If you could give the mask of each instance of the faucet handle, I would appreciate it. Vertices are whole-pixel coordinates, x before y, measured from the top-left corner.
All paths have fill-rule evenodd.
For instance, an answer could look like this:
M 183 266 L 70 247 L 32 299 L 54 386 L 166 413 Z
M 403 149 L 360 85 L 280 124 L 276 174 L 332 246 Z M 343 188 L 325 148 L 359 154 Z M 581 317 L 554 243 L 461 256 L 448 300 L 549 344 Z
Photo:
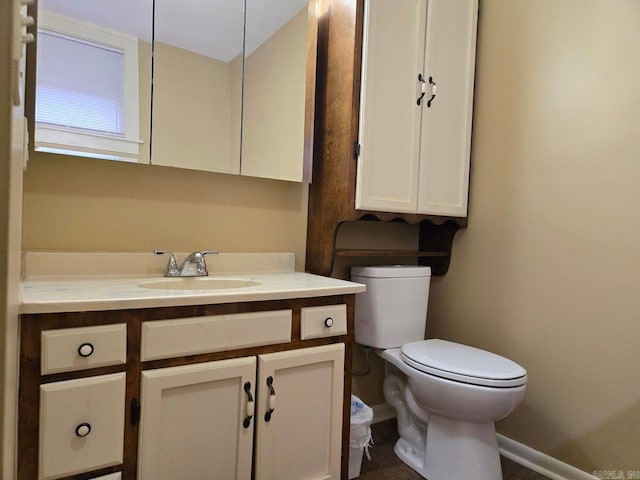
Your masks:
M 169 255 L 169 259 L 167 265 L 164 275 L 166 277 L 173 277 L 179 275 L 179 271 L 175 257 L 173 253 L 169 251 L 161 250 L 154 250 L 154 255 L 161 255 L 165 254 Z
M 191 254 L 196 262 L 198 275 L 208 276 L 208 273 L 206 263 L 204 256 L 208 254 L 219 254 L 219 250 L 213 250 L 209 251 L 195 252 Z

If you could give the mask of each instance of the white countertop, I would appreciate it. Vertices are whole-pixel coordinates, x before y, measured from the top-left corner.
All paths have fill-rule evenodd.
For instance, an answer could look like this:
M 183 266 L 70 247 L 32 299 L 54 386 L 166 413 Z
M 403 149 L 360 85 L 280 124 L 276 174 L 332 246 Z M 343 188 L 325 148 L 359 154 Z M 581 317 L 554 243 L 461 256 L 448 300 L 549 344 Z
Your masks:
M 23 282 L 22 300 L 20 310 L 22 314 L 110 310 L 179 306 L 275 300 L 359 293 L 365 291 L 365 286 L 357 283 L 300 272 L 232 276 L 224 276 L 228 278 L 238 278 L 254 280 L 262 284 L 247 287 L 212 290 L 171 290 L 151 289 L 140 287 L 138 283 L 161 277 L 106 278 L 27 280 Z

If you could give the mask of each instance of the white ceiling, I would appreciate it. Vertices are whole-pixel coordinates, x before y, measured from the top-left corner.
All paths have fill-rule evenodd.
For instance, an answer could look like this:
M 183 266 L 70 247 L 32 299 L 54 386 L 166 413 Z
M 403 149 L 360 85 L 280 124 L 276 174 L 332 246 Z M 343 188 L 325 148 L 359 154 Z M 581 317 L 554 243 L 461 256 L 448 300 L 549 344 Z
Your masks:
M 155 0 L 155 39 L 162 42 L 228 62 L 242 52 L 243 0 Z M 40 0 L 40 8 L 83 20 L 135 36 L 149 42 L 151 41 L 153 0 Z M 246 0 L 247 23 L 246 48 L 247 52 L 251 52 L 261 44 L 303 7 L 307 5 L 307 0 Z

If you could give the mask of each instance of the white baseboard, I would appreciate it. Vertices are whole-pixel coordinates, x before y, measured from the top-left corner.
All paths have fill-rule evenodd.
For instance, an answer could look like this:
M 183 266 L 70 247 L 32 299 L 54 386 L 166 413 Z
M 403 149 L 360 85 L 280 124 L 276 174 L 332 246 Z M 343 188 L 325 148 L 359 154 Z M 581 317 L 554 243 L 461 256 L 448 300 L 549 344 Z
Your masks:
M 552 480 L 598 480 L 596 477 L 554 458 L 498 433 L 497 435 L 500 454 L 509 459 L 529 469 L 547 477 Z M 374 412 L 373 424 L 397 417 L 393 407 L 386 403 L 371 406 Z
M 576 468 L 563 462 L 498 433 L 497 435 L 500 454 L 513 461 L 547 477 L 552 480 L 597 480 L 597 477 Z

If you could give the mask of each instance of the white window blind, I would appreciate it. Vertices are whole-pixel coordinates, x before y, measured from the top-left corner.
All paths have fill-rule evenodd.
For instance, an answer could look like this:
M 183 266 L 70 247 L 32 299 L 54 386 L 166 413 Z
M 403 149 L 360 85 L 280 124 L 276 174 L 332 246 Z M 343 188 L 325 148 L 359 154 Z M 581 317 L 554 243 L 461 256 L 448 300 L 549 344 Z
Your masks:
M 38 99 L 36 110 L 36 121 L 49 124 L 124 136 L 125 132 L 124 51 L 67 36 L 42 30 L 39 35 L 36 94 Z
M 138 41 L 136 37 L 52 12 L 40 11 L 36 68 L 35 147 L 36 151 L 53 152 L 137 162 L 141 142 L 139 138 L 140 119 L 139 115 L 138 50 Z

